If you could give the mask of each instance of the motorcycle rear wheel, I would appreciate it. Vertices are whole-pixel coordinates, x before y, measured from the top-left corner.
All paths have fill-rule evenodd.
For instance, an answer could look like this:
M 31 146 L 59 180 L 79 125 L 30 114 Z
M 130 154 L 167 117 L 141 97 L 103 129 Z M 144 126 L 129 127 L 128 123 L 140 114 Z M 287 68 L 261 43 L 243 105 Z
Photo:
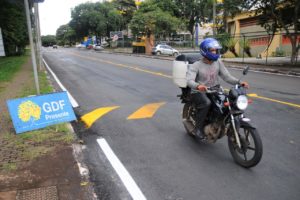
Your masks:
M 234 133 L 230 134 L 228 137 L 228 143 L 229 149 L 233 158 L 235 162 L 243 167 L 248 168 L 256 166 L 260 161 L 262 157 L 263 151 L 262 142 L 260 136 L 255 128 L 247 127 L 240 127 L 239 132 L 241 144 L 241 148 L 239 148 L 236 142 Z M 251 158 L 247 156 L 252 155 Z
M 195 130 L 196 126 L 196 122 L 194 118 L 193 117 L 193 113 L 192 115 L 193 109 L 192 104 L 188 103 L 186 103 L 183 108 L 182 117 L 183 123 L 186 130 L 187 134 L 193 137 L 196 135 L 192 132 Z

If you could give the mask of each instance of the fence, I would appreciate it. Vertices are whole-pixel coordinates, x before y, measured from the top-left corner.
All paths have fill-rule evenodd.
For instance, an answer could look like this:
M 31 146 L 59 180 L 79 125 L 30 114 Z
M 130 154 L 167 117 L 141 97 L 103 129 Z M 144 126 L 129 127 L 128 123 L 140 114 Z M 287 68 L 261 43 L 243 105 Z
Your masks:
M 219 40 L 223 47 L 223 51 L 224 57 L 240 57 L 244 58 L 249 57 L 265 58 L 272 57 L 277 57 L 290 56 L 292 53 L 292 48 L 291 43 L 289 39 L 285 34 L 281 33 L 277 33 L 273 35 L 269 34 L 264 31 L 257 31 L 255 32 L 246 32 L 236 35 L 238 34 L 233 35 L 227 34 L 212 36 L 204 36 L 207 37 L 213 37 Z M 159 44 L 163 43 L 179 49 L 184 48 L 192 48 L 196 49 L 199 47 L 195 47 L 195 41 L 189 40 L 179 40 L 175 41 L 169 40 L 156 40 L 154 44 Z M 117 47 L 124 47 L 128 48 L 132 47 L 133 39 L 128 38 L 124 40 L 118 40 Z M 203 38 L 204 37 L 199 38 L 199 45 Z M 300 41 L 300 34 L 298 37 L 298 41 Z

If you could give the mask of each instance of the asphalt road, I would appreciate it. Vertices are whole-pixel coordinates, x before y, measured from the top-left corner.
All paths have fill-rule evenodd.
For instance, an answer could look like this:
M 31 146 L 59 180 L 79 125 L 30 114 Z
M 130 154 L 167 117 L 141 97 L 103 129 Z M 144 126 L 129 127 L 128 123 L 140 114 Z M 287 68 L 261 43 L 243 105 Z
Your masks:
M 99 199 L 132 199 L 122 182 L 97 143 L 97 138 L 105 138 L 111 148 L 128 171 L 146 198 L 153 200 L 196 200 L 200 199 L 213 200 L 220 199 L 225 200 L 240 199 L 244 200 L 263 199 L 267 200 L 299 199 L 300 193 L 299 187 L 300 179 L 300 136 L 298 127 L 300 120 L 300 78 L 251 72 L 243 79 L 251 83 L 249 93 L 254 93 L 263 98 L 253 98 L 254 102 L 250 106 L 247 112 L 253 123 L 258 129 L 264 145 L 264 152 L 261 162 L 255 167 L 251 169 L 245 169 L 235 164 L 232 159 L 227 144 L 227 138 L 220 139 L 216 144 L 201 144 L 186 134 L 181 121 L 181 115 L 182 105 L 176 96 L 181 91 L 172 83 L 171 74 L 172 61 L 139 57 L 101 53 L 74 49 L 52 49 L 44 51 L 44 58 L 60 80 L 81 106 L 75 109 L 78 115 L 82 116 L 99 108 L 115 106 L 120 106 L 104 115 L 93 123 L 90 129 L 76 128 L 85 142 L 84 154 Z M 162 103 L 153 116 L 145 119 L 127 120 L 128 116 L 143 106 L 152 103 Z M 236 77 L 241 76 L 241 70 L 229 70 Z

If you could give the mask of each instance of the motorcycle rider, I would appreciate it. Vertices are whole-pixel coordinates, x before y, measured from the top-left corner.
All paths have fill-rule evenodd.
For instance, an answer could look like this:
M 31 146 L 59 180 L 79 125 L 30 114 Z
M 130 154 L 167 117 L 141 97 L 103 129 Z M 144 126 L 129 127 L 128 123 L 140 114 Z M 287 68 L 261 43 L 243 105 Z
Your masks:
M 207 97 L 206 93 L 207 87 L 211 87 L 219 84 L 218 75 L 225 81 L 231 84 L 236 84 L 240 81 L 231 75 L 225 67 L 222 61 L 219 60 L 221 46 L 217 40 L 213 38 L 205 38 L 200 45 L 200 53 L 203 57 L 198 61 L 189 66 L 187 73 L 187 84 L 191 89 L 191 99 L 195 104 L 197 109 L 196 120 L 196 128 L 193 132 L 197 138 L 201 140 L 205 140 L 204 129 L 203 131 L 204 122 L 210 107 L 211 103 L 210 99 Z M 242 81 L 241 85 L 248 88 L 248 83 Z

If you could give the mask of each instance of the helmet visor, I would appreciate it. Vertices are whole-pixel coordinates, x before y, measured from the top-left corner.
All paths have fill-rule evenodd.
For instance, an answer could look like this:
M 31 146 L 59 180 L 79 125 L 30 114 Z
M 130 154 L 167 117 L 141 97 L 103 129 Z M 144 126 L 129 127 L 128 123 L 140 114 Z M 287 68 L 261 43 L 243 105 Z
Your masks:
M 221 48 L 210 48 L 209 51 L 210 53 L 215 54 L 221 54 Z

